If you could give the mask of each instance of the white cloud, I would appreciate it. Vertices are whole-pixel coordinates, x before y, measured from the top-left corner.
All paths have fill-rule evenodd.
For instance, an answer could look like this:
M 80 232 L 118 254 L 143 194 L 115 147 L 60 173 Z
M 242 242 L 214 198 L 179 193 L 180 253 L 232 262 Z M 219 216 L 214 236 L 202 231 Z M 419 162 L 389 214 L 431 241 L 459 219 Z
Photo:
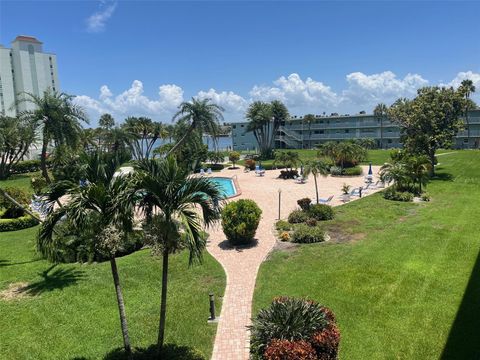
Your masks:
M 110 19 L 116 9 L 117 3 L 108 4 L 103 1 L 100 5 L 100 9 L 94 13 L 89 17 L 86 20 L 87 31 L 93 33 L 100 32 L 104 31 L 106 26 L 106 22 Z
M 223 107 L 226 113 L 233 117 L 239 119 L 243 118 L 243 115 L 248 105 L 248 101 L 241 96 L 231 91 L 226 91 L 218 92 L 212 88 L 207 91 L 200 91 L 197 95 L 198 98 L 203 99 L 211 99 L 215 103 Z
M 338 96 L 330 87 L 309 77 L 304 80 L 296 73 L 292 73 L 286 77 L 283 76 L 273 82 L 274 86 L 261 86 L 255 85 L 249 94 L 255 100 L 269 101 L 274 100 L 281 100 L 288 106 L 293 108 L 304 107 L 331 107 L 336 105 L 338 101 Z
M 465 72 L 459 72 L 453 80 L 448 83 L 441 85 L 448 86 L 452 86 L 455 88 L 459 87 L 462 81 L 467 79 L 472 80 L 473 83 L 476 88 L 476 90 L 480 92 L 480 73 L 476 73 L 471 71 L 467 71 Z
M 276 99 L 283 101 L 289 108 L 292 114 L 300 115 L 310 112 L 317 114 L 323 112 L 356 113 L 361 110 L 371 112 L 377 103 L 383 102 L 389 105 L 400 97 L 414 97 L 418 88 L 428 85 L 429 81 L 417 74 L 408 74 L 402 79 L 389 70 L 378 74 L 366 74 L 359 72 L 350 73 L 346 77 L 346 88 L 338 93 L 334 92 L 331 87 L 321 82 L 308 78 L 304 80 L 296 73 L 281 77 L 273 82 L 271 86 L 253 86 L 249 93 L 249 97 L 244 97 L 232 91 L 218 91 L 212 88 L 207 91 L 199 91 L 195 96 L 202 99 L 208 98 L 225 109 L 225 121 L 241 121 L 248 106 L 254 100 L 270 101 Z M 148 116 L 157 121 L 170 122 L 173 115 L 184 100 L 184 91 L 180 86 L 173 84 L 163 84 L 158 87 L 158 96 L 151 98 L 145 95 L 143 84 L 140 80 L 134 80 L 129 88 L 116 96 L 107 85 L 101 85 L 98 98 L 92 98 L 86 95 L 76 96 L 75 102 L 84 107 L 91 118 L 93 127 L 101 114 L 107 112 L 112 114 L 119 122 L 128 116 Z M 467 71 L 458 73 L 454 79 L 442 86 L 457 86 L 466 78 L 471 79 L 477 88 L 477 92 L 471 97 L 480 103 L 480 73 Z
M 355 104 L 363 107 L 368 110 L 377 103 L 382 102 L 389 104 L 397 99 L 401 97 L 411 97 L 415 95 L 418 88 L 428 85 L 429 82 L 420 75 L 416 74 L 407 74 L 403 79 L 399 78 L 392 71 L 384 71 L 386 72 L 368 75 L 361 72 L 357 72 L 351 73 L 346 76 L 346 80 L 348 84 L 348 88 L 343 91 L 341 100 L 342 104 Z

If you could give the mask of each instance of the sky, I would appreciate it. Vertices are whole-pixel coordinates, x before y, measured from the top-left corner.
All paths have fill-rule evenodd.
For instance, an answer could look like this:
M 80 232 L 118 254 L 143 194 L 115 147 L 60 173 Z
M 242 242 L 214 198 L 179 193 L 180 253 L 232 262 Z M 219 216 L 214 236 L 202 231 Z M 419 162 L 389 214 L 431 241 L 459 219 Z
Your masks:
M 86 109 L 93 127 L 102 113 L 111 113 L 119 123 L 127 116 L 147 116 L 157 121 L 170 122 L 180 103 L 193 97 L 208 98 L 225 108 L 225 122 L 242 121 L 247 106 L 254 100 L 270 101 L 278 98 L 287 105 L 292 115 L 332 113 L 353 114 L 363 110 L 370 113 L 378 102 L 390 104 L 400 97 L 413 97 L 419 87 L 436 85 L 457 86 L 465 78 L 472 78 L 478 90 L 473 99 L 480 103 L 480 1 L 402 1 L 330 1 L 211 1 L 42 1 L 0 0 L 0 43 L 6 46 L 19 34 L 35 36 L 44 43 L 44 51 L 56 53 L 61 90 L 76 96 L 75 101 Z

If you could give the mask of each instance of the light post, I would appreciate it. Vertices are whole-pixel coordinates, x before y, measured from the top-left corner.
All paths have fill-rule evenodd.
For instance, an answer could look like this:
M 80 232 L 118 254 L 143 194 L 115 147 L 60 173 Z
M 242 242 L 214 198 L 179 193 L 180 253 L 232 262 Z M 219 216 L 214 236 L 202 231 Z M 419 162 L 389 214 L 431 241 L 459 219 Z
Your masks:
M 282 192 L 280 188 L 278 190 L 278 220 L 282 219 L 281 218 L 281 192 Z

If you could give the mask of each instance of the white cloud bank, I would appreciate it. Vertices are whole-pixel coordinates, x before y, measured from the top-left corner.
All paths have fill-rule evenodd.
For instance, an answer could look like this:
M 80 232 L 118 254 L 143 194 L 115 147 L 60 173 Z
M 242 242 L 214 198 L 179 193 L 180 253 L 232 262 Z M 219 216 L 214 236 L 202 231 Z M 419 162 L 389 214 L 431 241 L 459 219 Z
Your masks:
M 100 6 L 99 10 L 94 13 L 86 19 L 86 28 L 88 32 L 94 33 L 101 32 L 105 30 L 107 21 L 111 18 L 116 8 L 117 4 L 116 2 L 109 4 L 102 2 Z
M 269 85 L 254 85 L 246 98 L 232 91 L 218 91 L 212 88 L 207 91 L 200 91 L 194 96 L 200 98 L 208 98 L 224 108 L 226 121 L 239 121 L 243 119 L 243 115 L 249 104 L 255 100 L 270 101 L 276 99 L 283 101 L 288 107 L 292 114 L 303 114 L 310 112 L 317 114 L 324 112 L 355 113 L 361 110 L 371 111 L 376 104 L 380 102 L 390 104 L 400 97 L 414 97 L 418 88 L 433 84 L 418 74 L 408 74 L 402 78 L 390 71 L 386 71 L 378 74 L 367 74 L 356 72 L 346 75 L 346 88 L 336 93 L 330 86 L 309 77 L 303 79 L 296 73 L 280 77 Z M 144 94 L 143 82 L 134 79 L 130 88 L 115 96 L 106 84 L 101 86 L 98 98 L 92 98 L 86 95 L 77 96 L 74 101 L 85 108 L 91 119 L 92 124 L 95 125 L 100 115 L 107 112 L 112 114 L 119 122 L 128 116 L 147 116 L 158 121 L 169 122 L 182 101 L 186 101 L 183 90 L 180 86 L 173 84 L 166 84 L 159 86 L 157 97 L 151 98 Z M 480 73 L 468 71 L 459 73 L 449 82 L 438 85 L 456 87 L 465 79 L 471 79 L 479 91 L 473 98 L 480 101 Z

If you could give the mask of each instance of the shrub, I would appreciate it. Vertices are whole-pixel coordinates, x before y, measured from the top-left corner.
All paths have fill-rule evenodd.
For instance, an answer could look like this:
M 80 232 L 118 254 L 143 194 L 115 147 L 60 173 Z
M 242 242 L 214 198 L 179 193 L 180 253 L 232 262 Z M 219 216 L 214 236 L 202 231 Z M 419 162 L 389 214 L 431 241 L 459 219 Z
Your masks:
M 363 174 L 363 169 L 359 166 L 354 166 L 356 167 L 345 168 L 343 171 L 343 175 L 348 176 L 358 176 Z
M 333 176 L 341 176 L 342 174 L 342 169 L 340 167 L 336 166 L 331 166 L 330 169 L 330 174 Z
M 38 224 L 38 221 L 29 215 L 19 217 L 15 218 L 4 218 L 0 219 L 0 232 L 13 231 L 19 230 L 27 228 L 32 227 Z
M 246 159 L 244 162 L 245 168 L 246 168 L 250 170 L 255 170 L 256 163 L 255 160 L 251 159 Z
M 318 358 L 315 350 L 309 342 L 303 340 L 295 341 L 273 339 L 267 347 L 263 357 L 266 360 L 317 360 Z
M 232 244 L 237 245 L 248 243 L 253 239 L 259 223 L 262 212 L 258 205 L 253 200 L 245 199 L 231 202 L 225 206 L 222 212 L 222 223 L 223 231 L 228 239 Z
M 46 180 L 42 177 L 31 177 L 30 182 L 31 186 L 34 191 L 34 192 L 36 195 L 40 195 L 47 186 L 47 184 Z
M 310 208 L 311 200 L 310 198 L 302 198 L 297 201 L 297 203 L 300 207 L 301 209 L 306 211 L 307 210 Z
M 313 204 L 308 211 L 308 215 L 313 218 L 320 221 L 327 220 L 332 220 L 334 217 L 334 211 L 332 207 L 328 205 L 324 204 Z
M 340 333 L 338 328 L 336 324 L 333 320 L 322 330 L 314 334 L 311 339 L 311 344 L 320 360 L 336 360 L 338 356 L 338 351 L 340 339 Z
M 26 161 L 21 161 L 13 165 L 11 169 L 12 173 L 16 173 L 17 174 L 22 173 L 35 172 L 40 170 L 40 164 L 41 164 L 40 160 L 24 160 Z
M 405 192 L 397 191 L 397 189 L 393 186 L 384 191 L 384 198 L 388 200 L 398 201 L 409 202 L 413 201 L 414 194 L 413 196 L 413 194 L 409 192 Z
M 325 240 L 325 234 L 323 230 L 319 227 L 311 227 L 305 224 L 298 224 L 295 228 L 292 237 L 292 242 L 297 243 L 314 243 L 321 242 Z
M 308 218 L 305 222 L 305 224 L 311 227 L 313 227 L 317 225 L 317 219 L 313 218 Z
M 224 165 L 219 163 L 215 164 L 215 163 L 210 164 L 206 165 L 206 166 L 210 168 L 214 171 L 218 171 L 224 169 Z
M 278 220 L 276 224 L 276 229 L 279 231 L 287 231 L 291 230 L 292 226 L 290 223 L 284 220 Z
M 20 207 L 15 206 L 14 204 L 2 196 L 0 196 L 0 207 L 5 210 L 1 217 L 5 219 L 12 219 L 24 216 L 24 210 Z M 19 188 L 13 187 L 7 187 L 3 190 L 7 193 L 20 204 L 26 206 L 30 203 L 30 196 L 28 192 Z
M 280 240 L 283 241 L 290 241 L 290 235 L 287 231 L 283 231 L 280 235 Z
M 289 179 L 293 179 L 294 178 L 299 176 L 297 175 L 299 175 L 297 170 L 282 170 L 281 169 L 280 174 L 278 177 L 285 180 Z
M 229 161 L 231 161 L 233 165 L 233 168 L 235 168 L 236 161 L 237 162 L 240 158 L 240 153 L 236 151 L 230 151 L 228 157 L 229 155 Z
M 305 211 L 301 210 L 295 210 L 291 212 L 288 217 L 288 222 L 292 224 L 296 224 L 305 222 L 309 216 L 308 215 Z
M 326 349 L 330 353 L 338 351 L 338 340 L 336 343 L 336 347 L 332 348 L 331 344 L 335 345 L 335 339 L 339 340 L 339 336 L 335 337 L 332 329 L 336 329 L 335 317 L 329 309 L 311 300 L 283 297 L 274 299 L 270 307 L 260 311 L 250 326 L 251 336 L 251 346 L 250 351 L 254 358 L 261 359 L 296 359 L 293 354 L 296 356 L 303 353 L 292 350 L 297 349 L 302 349 L 305 356 L 315 356 L 313 357 L 300 357 L 297 359 L 331 359 L 326 356 Z M 311 353 L 311 348 L 315 349 L 315 354 Z M 287 339 L 290 343 L 280 341 Z M 310 347 L 303 344 L 308 343 Z
M 424 193 L 426 194 L 422 194 L 421 198 L 423 202 L 424 201 L 427 202 L 431 200 L 431 198 L 428 194 Z

